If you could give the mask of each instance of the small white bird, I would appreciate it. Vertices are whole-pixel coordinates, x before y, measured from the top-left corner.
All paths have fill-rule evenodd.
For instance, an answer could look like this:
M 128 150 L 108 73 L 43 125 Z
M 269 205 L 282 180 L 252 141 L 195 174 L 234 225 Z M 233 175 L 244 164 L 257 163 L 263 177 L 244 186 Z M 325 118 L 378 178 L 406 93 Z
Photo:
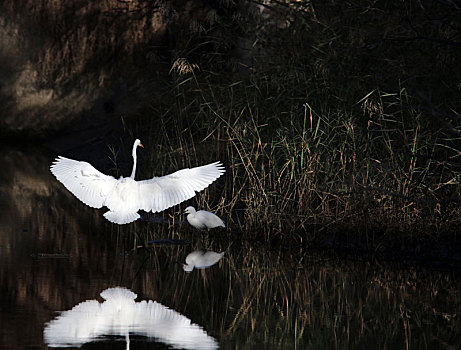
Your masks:
M 183 264 L 183 269 L 187 272 L 191 272 L 194 268 L 199 269 L 204 269 L 213 265 L 217 263 L 221 259 L 224 254 L 224 252 L 219 253 L 212 251 L 201 250 L 197 250 L 192 252 L 187 255 L 185 260 L 187 264 Z
M 188 223 L 199 230 L 208 229 L 219 227 L 225 227 L 224 223 L 219 217 L 212 213 L 207 211 L 203 210 L 196 211 L 194 207 L 190 206 L 185 209 L 185 213 L 188 214 L 187 219 Z
M 169 175 L 141 181 L 135 181 L 136 164 L 137 160 L 136 151 L 138 146 L 143 147 L 139 139 L 136 139 L 132 148 L 133 164 L 133 169 L 130 177 L 116 179 L 100 172 L 87 162 L 78 161 L 59 156 L 51 165 L 50 170 L 63 185 L 82 202 L 93 208 L 100 208 L 105 206 L 110 210 L 103 215 L 109 221 L 119 224 L 126 224 L 137 220 L 140 216 L 137 211 L 141 210 L 154 212 L 160 212 L 195 196 L 196 192 L 202 191 L 218 178 L 226 171 L 220 162 L 213 163 L 199 167 L 183 169 Z

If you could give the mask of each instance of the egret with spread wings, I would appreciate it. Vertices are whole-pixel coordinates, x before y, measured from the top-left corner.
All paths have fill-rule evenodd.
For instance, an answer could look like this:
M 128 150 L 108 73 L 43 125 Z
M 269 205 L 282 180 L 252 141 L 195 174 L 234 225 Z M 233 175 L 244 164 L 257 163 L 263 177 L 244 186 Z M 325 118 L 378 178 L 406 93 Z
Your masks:
M 204 166 L 183 169 L 168 175 L 140 181 L 135 180 L 136 165 L 137 161 L 136 151 L 138 146 L 143 147 L 139 139 L 134 142 L 132 153 L 133 159 L 133 169 L 130 177 L 121 177 L 117 179 L 102 173 L 86 162 L 73 160 L 60 156 L 54 161 L 50 168 L 55 177 L 73 194 L 84 203 L 93 208 L 99 208 L 106 206 L 109 210 L 103 215 L 106 219 L 114 223 L 121 224 L 131 223 L 139 218 L 139 210 L 159 212 L 194 197 L 197 192 L 201 191 L 207 187 L 225 172 L 223 165 L 218 161 Z

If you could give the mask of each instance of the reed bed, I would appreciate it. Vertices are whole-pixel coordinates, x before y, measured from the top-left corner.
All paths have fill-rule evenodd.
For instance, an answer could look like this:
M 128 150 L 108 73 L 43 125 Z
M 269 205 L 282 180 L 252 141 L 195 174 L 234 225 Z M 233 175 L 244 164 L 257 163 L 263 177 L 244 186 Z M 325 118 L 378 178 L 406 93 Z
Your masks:
M 283 97 L 276 101 L 261 95 L 260 81 L 228 83 L 225 87 L 208 76 L 202 81 L 195 76 L 174 87 L 171 93 L 181 98 L 170 100 L 165 96 L 170 104 L 167 114 L 157 116 L 149 132 L 152 137 L 150 144 L 155 144 L 150 164 L 156 164 L 155 174 L 164 173 L 178 168 L 194 166 L 219 159 L 226 165 L 227 174 L 205 193 L 196 197 L 199 208 L 210 209 L 225 217 L 232 228 L 249 233 L 262 234 L 266 237 L 289 231 L 302 237 L 303 232 L 328 227 L 335 229 L 357 227 L 362 230 L 410 230 L 420 231 L 429 230 L 432 234 L 453 229 L 459 225 L 459 194 L 456 190 L 460 176 L 458 168 L 453 161 L 458 156 L 457 139 L 427 127 L 421 111 L 412 110 L 412 98 L 404 87 L 394 93 L 376 90 L 366 94 L 350 111 L 332 110 L 323 111 L 322 101 L 303 102 L 302 97 L 288 107 Z M 167 108 L 160 101 L 153 114 Z M 193 95 L 190 101 L 180 100 L 187 95 Z
M 351 231 L 382 236 L 404 233 L 413 237 L 421 235 L 432 238 L 455 232 L 460 224 L 460 167 L 457 162 L 461 153 L 459 114 L 460 106 L 458 82 L 453 59 L 460 55 L 441 26 L 432 35 L 446 38 L 444 43 L 414 38 L 411 34 L 426 23 L 429 9 L 415 3 L 414 11 L 386 2 L 367 8 L 345 4 L 310 4 L 306 7 L 288 2 L 268 2 L 266 8 L 278 14 L 269 16 L 265 26 L 260 17 L 242 14 L 225 17 L 190 40 L 177 59 L 172 58 L 170 76 L 163 93 L 152 99 L 151 108 L 144 111 L 139 124 L 131 127 L 131 134 L 146 134 L 153 146 L 151 163 L 155 174 L 217 160 L 223 161 L 227 169 L 226 176 L 197 197 L 197 205 L 223 216 L 231 227 L 251 237 L 272 241 L 277 239 L 303 241 L 324 237 L 325 232 Z M 388 38 L 376 32 L 367 33 L 372 24 L 378 28 L 389 28 Z M 401 22 L 408 17 L 420 27 L 405 26 Z M 278 11 L 290 16 L 287 22 L 279 23 Z M 236 61 L 235 53 L 238 47 L 247 49 Z M 449 13 L 451 6 L 439 4 L 441 12 Z M 196 54 L 205 42 L 212 49 Z M 246 39 L 256 40 L 251 47 L 246 46 Z M 393 18 L 383 17 L 382 13 L 393 13 Z M 242 64 L 247 59 L 251 59 L 251 65 Z M 374 39 L 377 47 L 368 47 Z M 453 24 L 451 17 L 445 24 Z M 432 60 L 438 64 L 429 67 Z

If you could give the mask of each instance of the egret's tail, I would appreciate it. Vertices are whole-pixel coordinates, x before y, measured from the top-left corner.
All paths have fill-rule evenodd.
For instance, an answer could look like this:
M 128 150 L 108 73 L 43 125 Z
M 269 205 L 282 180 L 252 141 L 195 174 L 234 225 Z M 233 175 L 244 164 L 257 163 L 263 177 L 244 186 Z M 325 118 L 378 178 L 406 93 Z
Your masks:
M 105 218 L 111 222 L 118 224 L 127 224 L 132 222 L 140 218 L 140 215 L 136 212 L 119 212 L 109 211 L 104 214 Z

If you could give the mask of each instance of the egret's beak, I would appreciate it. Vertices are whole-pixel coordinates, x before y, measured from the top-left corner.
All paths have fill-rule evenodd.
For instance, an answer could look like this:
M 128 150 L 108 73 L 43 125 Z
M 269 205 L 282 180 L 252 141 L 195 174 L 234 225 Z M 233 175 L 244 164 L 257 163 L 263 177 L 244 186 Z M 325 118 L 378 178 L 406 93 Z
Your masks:
M 141 144 L 138 145 L 143 148 L 145 147 Z

